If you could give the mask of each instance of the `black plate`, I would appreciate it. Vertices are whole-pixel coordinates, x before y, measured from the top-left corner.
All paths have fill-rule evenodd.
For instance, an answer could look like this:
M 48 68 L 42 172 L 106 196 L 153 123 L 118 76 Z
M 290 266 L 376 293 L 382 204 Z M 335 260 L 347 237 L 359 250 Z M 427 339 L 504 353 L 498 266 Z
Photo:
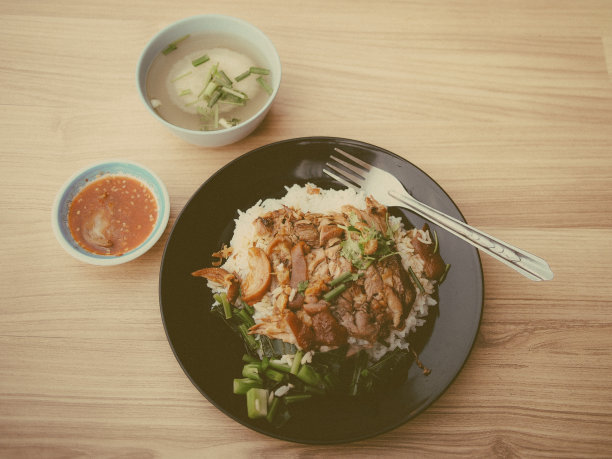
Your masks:
M 436 227 L 443 259 L 452 265 L 448 277 L 439 289 L 440 306 L 431 309 L 428 323 L 420 329 L 413 343 L 423 363 L 433 371 L 426 377 L 416 364 L 411 365 L 406 379 L 401 385 L 377 397 L 359 401 L 341 398 L 301 404 L 298 414 L 282 428 L 274 428 L 264 420 L 250 420 L 246 413 L 245 397 L 232 394 L 232 379 L 241 375 L 243 344 L 219 318 L 209 312 L 212 298 L 204 280 L 190 275 L 194 270 L 211 265 L 211 254 L 230 241 L 238 209 L 245 210 L 263 198 L 279 198 L 285 194 L 285 186 L 310 182 L 329 189 L 343 187 L 321 172 L 334 147 L 338 147 L 394 174 L 418 200 L 464 221 L 456 205 L 437 183 L 421 170 L 401 157 L 375 146 L 352 140 L 324 137 L 310 137 L 282 141 L 258 148 L 236 159 L 221 169 L 202 185 L 185 206 L 174 225 L 164 252 L 160 275 L 160 294 L 161 312 L 168 339 L 177 359 L 191 381 L 208 400 L 226 414 L 249 428 L 280 439 L 305 443 L 342 443 L 367 438 L 395 428 L 423 411 L 441 395 L 459 373 L 471 350 L 479 327 L 483 303 L 483 276 L 478 250 Z M 424 221 L 408 211 L 392 209 L 393 214 L 402 216 L 415 226 L 421 227 Z

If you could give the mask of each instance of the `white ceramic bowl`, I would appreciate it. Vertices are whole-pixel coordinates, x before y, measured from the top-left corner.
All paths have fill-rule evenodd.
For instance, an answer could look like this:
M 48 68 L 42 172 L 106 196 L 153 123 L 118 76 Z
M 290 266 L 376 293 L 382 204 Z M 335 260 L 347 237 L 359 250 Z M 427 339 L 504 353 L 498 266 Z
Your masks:
M 137 163 L 126 161 L 106 161 L 85 168 L 78 172 L 65 183 L 56 196 L 52 211 L 52 226 L 56 237 L 62 247 L 71 255 L 81 261 L 96 265 L 117 265 L 133 260 L 146 252 L 156 243 L 163 233 L 167 225 L 170 211 L 169 197 L 165 186 L 158 176 L 147 168 Z M 157 200 L 158 214 L 154 229 L 144 242 L 132 250 L 119 256 L 98 255 L 84 249 L 74 240 L 68 225 L 68 212 L 72 201 L 79 192 L 88 184 L 106 175 L 126 175 L 139 180 L 147 185 Z
M 263 32 L 254 26 L 240 19 L 228 16 L 211 14 L 190 17 L 171 24 L 155 35 L 149 42 L 142 53 L 138 62 L 136 76 L 139 95 L 150 114 L 177 136 L 195 145 L 210 147 L 222 146 L 239 141 L 251 133 L 263 120 L 270 109 L 279 89 L 281 80 L 281 65 L 279 56 L 273 44 Z M 146 80 L 148 71 L 152 62 L 169 44 L 188 34 L 197 34 L 195 33 L 219 34 L 232 40 L 237 40 L 256 50 L 263 61 L 260 66 L 270 69 L 270 84 L 273 90 L 266 103 L 255 115 L 233 127 L 214 131 L 199 131 L 182 128 L 174 125 L 163 119 L 153 108 L 146 92 Z

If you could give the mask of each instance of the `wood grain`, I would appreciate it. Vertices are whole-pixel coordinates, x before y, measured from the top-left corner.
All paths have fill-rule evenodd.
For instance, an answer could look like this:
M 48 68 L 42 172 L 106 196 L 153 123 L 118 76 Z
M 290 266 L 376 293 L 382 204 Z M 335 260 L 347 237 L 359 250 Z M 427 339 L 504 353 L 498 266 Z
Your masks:
M 304 457 L 407 457 L 467 456 L 472 457 L 610 457 L 612 453 L 612 304 L 612 158 L 612 3 L 604 0 L 568 1 L 416 1 L 256 2 L 199 2 L 38 0 L 0 3 L 0 235 L 3 249 L 0 276 L 0 457 Z M 534 284 L 483 254 L 486 308 L 472 355 L 452 386 L 422 416 L 386 434 L 357 443 L 319 447 L 282 442 L 257 434 L 232 421 L 203 398 L 185 376 L 169 348 L 160 318 L 157 291 L 159 264 L 170 227 L 191 194 L 218 169 L 250 149 L 284 138 L 325 135 L 359 139 L 398 153 L 424 170 L 450 194 L 471 224 L 547 259 L 556 275 L 554 281 Z M 147 116 L 135 89 L 135 66 L 142 48 L 153 34 L 172 21 L 204 12 L 238 16 L 260 27 L 277 46 L 283 65 L 283 80 L 277 101 L 263 124 L 249 138 L 228 147 L 205 149 L 182 143 Z M 141 258 L 120 267 L 100 268 L 81 264 L 64 253 L 51 234 L 50 209 L 57 189 L 80 167 L 109 157 L 141 161 L 161 175 L 171 196 L 171 223 L 159 243 Z

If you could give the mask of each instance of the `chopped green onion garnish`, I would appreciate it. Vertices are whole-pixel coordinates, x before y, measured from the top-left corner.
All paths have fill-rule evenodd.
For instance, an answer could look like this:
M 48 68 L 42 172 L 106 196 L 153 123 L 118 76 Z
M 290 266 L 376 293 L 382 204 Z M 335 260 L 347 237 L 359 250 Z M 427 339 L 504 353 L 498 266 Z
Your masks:
M 272 87 L 268 84 L 262 76 L 260 76 L 256 80 L 265 91 L 270 95 L 271 95 L 273 91 Z
M 347 285 L 348 284 L 344 283 L 337 286 L 333 289 L 323 295 L 323 299 L 328 302 L 332 301 L 342 294 L 347 288 Z
M 309 281 L 307 280 L 302 280 L 304 281 L 300 281 L 297 286 L 297 292 L 302 293 L 306 290 L 309 284 Z
M 279 408 L 280 399 L 276 396 L 272 401 L 267 413 L 266 418 L 268 422 L 273 422 L 275 418 L 277 412 Z
M 242 375 L 245 377 L 249 377 L 254 378 L 259 377 L 259 376 L 261 369 L 261 361 L 259 360 L 254 361 L 256 362 L 251 362 L 247 363 L 243 366 Z
M 187 95 L 192 94 L 192 93 L 191 89 L 186 89 L 182 91 L 179 93 L 179 97 L 180 95 L 181 97 Z
M 248 70 L 244 72 L 236 77 L 235 76 L 235 81 L 238 82 L 248 77 L 251 73 L 251 72 L 252 71 Z
M 250 73 L 254 74 L 267 75 L 270 73 L 270 70 L 268 69 L 257 67 L 250 67 L 249 72 Z
M 241 395 L 246 393 L 252 388 L 262 388 L 262 383 L 253 379 L 247 378 L 238 378 L 233 380 L 233 393 Z
M 201 91 L 198 95 L 197 98 L 200 99 L 204 97 L 206 89 L 207 89 L 208 83 L 207 81 L 204 85 L 203 89 Z
M 264 417 L 267 415 L 268 391 L 269 390 L 257 388 L 253 388 L 248 391 L 246 395 L 247 403 L 247 410 L 249 418 L 254 419 Z
M 284 397 L 286 403 L 289 404 L 291 403 L 304 401 L 309 399 L 313 396 L 310 394 L 298 394 L 294 395 L 289 395 Z
M 246 104 L 246 99 L 243 99 L 233 95 L 234 94 L 229 94 L 224 92 L 219 102 L 225 103 L 233 105 L 240 105 L 242 106 Z
M 223 306 L 224 313 L 226 319 L 230 319 L 232 316 L 231 310 L 231 306 L 227 298 L 227 296 L 223 291 L 222 293 L 214 295 L 214 299 Z
M 258 344 L 254 337 L 248 333 L 248 330 L 245 324 L 240 324 L 238 327 L 241 334 L 242 335 L 245 342 L 251 351 L 255 352 L 258 348 Z
M 258 363 L 259 361 L 259 359 L 248 354 L 244 354 L 242 358 L 243 362 L 248 363 Z
M 317 371 L 309 365 L 306 364 L 301 366 L 296 376 L 305 383 L 316 387 L 321 381 L 321 377 Z
M 171 43 L 161 52 L 165 55 L 166 55 L 173 51 L 177 49 L 177 46 Z
M 255 323 L 252 317 L 243 309 L 238 309 L 234 308 L 232 312 L 234 316 L 238 316 L 243 323 L 248 327 L 255 325 Z
M 165 56 L 166 55 L 173 51 L 177 49 L 177 45 L 181 42 L 186 39 L 191 35 L 188 34 L 170 43 L 162 52 Z
M 413 270 L 412 267 L 409 266 L 408 271 L 414 281 L 421 292 L 421 293 L 425 293 L 425 290 L 423 286 Z
M 210 81 L 207 85 L 204 90 L 203 97 L 207 98 L 211 97 L 213 93 L 217 88 L 218 87 L 217 84 L 212 81 Z
M 233 85 L 232 84 L 231 80 L 227 76 L 224 71 L 221 70 L 217 72 L 216 71 L 213 81 L 215 81 L 218 85 L 226 87 L 230 87 Z
M 209 56 L 207 56 L 206 54 L 192 61 L 192 65 L 195 67 L 196 67 L 210 60 Z
M 298 374 L 298 371 L 300 367 L 302 358 L 303 358 L 303 352 L 302 350 L 298 350 L 294 356 L 294 358 L 290 371 L 291 374 L 296 375 Z
M 244 366 L 242 372 L 242 376 L 247 379 L 249 379 L 257 383 L 261 386 L 264 382 L 263 378 L 261 377 L 259 368 L 255 367 L 250 364 Z
M 213 107 L 219 99 L 221 96 L 221 91 L 217 89 L 216 89 L 211 96 L 208 102 L 208 107 Z
M 329 284 L 332 288 L 340 284 L 344 283 L 352 278 L 352 272 L 348 271 L 346 271 L 338 276 L 338 277 L 334 278 Z
M 438 250 L 439 246 L 438 238 L 437 234 L 435 230 L 432 230 L 434 241 L 434 245 L 433 252 L 431 252 L 435 254 Z
M 204 78 L 203 83 L 204 88 L 203 89 L 198 96 L 198 98 L 201 98 L 207 95 L 205 93 L 209 85 L 211 79 L 213 75 L 217 68 L 218 64 L 214 64 L 216 65 L 210 67 L 207 72 Z M 211 92 L 212 94 L 212 89 Z
M 377 260 L 380 261 L 388 257 L 399 254 L 401 252 L 391 252 L 387 254 L 383 256 L 382 256 Z
M 271 368 L 268 368 L 264 373 L 267 378 L 277 383 L 280 383 L 284 378 L 284 374 Z
M 175 82 L 191 74 L 192 72 L 193 71 L 189 71 L 176 77 L 172 80 L 171 81 L 171 82 Z
M 219 127 L 219 109 L 218 105 L 214 105 L 213 110 L 213 129 L 218 129 Z M 243 312 L 250 322 L 250 326 L 254 325 L 255 323 L 251 316 L 247 314 L 244 310 L 240 311 Z
M 220 296 L 224 310 L 225 315 L 226 319 L 230 319 L 232 317 L 231 310 L 231 306 L 228 300 L 227 296 L 225 292 L 221 292 L 223 293 L 220 293 Z
M 291 369 L 288 365 L 280 363 L 276 361 L 270 359 L 269 363 L 269 367 L 281 372 L 286 373 L 290 373 Z
M 210 109 L 206 107 L 198 106 L 196 108 L 197 111 L 203 118 L 208 119 L 212 113 Z
M 233 95 L 241 99 L 248 99 L 247 95 L 239 91 L 223 86 L 222 85 L 221 90 L 226 93 Z
M 445 269 L 438 282 L 440 285 L 446 278 L 446 277 L 451 265 L 450 264 L 446 264 Z
M 249 314 L 253 315 L 255 311 L 253 307 L 245 302 L 243 302 L 243 306 L 245 310 L 246 309 Z

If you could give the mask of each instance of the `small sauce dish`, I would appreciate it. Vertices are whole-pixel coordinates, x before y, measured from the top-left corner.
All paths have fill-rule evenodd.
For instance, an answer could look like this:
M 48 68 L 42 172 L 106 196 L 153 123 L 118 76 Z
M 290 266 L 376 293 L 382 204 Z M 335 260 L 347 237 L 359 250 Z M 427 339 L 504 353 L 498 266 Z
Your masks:
M 87 167 L 78 172 L 65 183 L 56 196 L 52 211 L 52 225 L 55 236 L 62 247 L 71 255 L 81 261 L 96 265 L 117 265 L 133 260 L 146 252 L 159 240 L 169 221 L 170 205 L 167 190 L 160 178 L 152 171 L 144 166 L 134 162 L 124 161 L 105 161 Z

